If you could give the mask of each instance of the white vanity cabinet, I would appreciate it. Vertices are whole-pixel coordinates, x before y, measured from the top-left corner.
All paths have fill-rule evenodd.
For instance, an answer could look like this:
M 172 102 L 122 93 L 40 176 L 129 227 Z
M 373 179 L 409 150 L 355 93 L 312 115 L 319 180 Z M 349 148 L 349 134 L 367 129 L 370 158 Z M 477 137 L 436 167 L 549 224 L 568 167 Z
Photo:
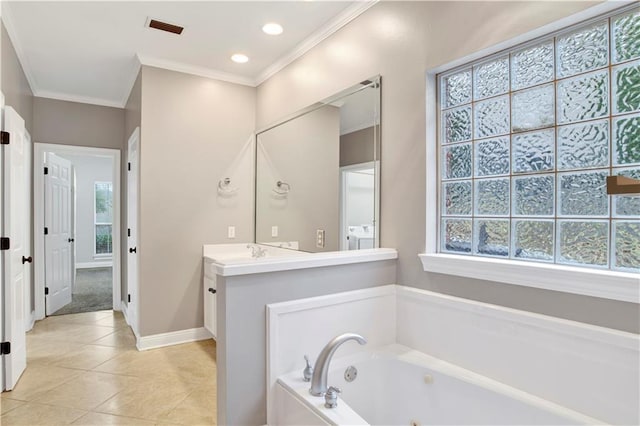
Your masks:
M 205 270 L 203 284 L 204 282 L 204 326 L 213 336 L 215 340 L 217 338 L 216 327 L 216 307 L 217 297 L 216 293 L 217 289 L 215 272 L 212 264 L 208 262 L 205 262 Z

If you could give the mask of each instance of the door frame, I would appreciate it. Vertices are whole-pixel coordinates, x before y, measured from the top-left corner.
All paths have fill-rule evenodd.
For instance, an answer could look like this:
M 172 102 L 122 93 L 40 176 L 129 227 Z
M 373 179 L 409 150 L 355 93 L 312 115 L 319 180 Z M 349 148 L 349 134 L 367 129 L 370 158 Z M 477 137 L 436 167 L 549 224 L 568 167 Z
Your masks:
M 34 174 L 33 178 L 34 188 L 34 228 L 33 232 L 35 247 L 34 255 L 35 259 L 44 259 L 45 254 L 44 245 L 44 179 L 43 168 L 45 164 L 45 152 L 50 152 L 59 155 L 84 155 L 108 157 L 112 159 L 113 197 L 113 217 L 112 244 L 113 250 L 112 273 L 113 299 L 112 304 L 113 310 L 120 311 L 121 307 L 121 174 L 121 150 L 115 149 L 41 143 L 34 143 Z M 34 287 L 35 295 L 42 295 L 35 298 L 35 317 L 38 321 L 46 317 L 45 306 L 45 270 L 43 261 L 37 261 L 34 268 L 35 276 L 35 283 Z
M 378 165 L 379 161 L 369 161 L 371 162 L 358 163 L 339 167 L 340 179 L 340 191 L 339 189 L 340 209 L 339 224 L 340 228 L 339 237 L 340 238 L 339 251 L 347 250 L 346 233 L 346 225 L 345 227 L 347 210 L 346 201 L 346 174 L 349 172 L 356 172 L 361 170 L 374 169 L 374 175 L 377 175 L 379 171 Z M 374 200 L 374 225 L 377 225 L 377 209 L 375 209 L 375 198 Z M 377 243 L 377 236 L 379 231 L 376 226 L 374 237 L 376 237 L 376 242 Z M 374 192 L 376 190 L 374 182 Z M 376 243 L 374 247 L 378 247 Z
M 139 126 L 133 131 L 127 141 L 127 151 L 126 151 L 128 167 L 126 183 L 126 211 L 125 215 L 127 229 L 132 231 L 130 237 L 134 237 L 137 249 L 140 245 L 140 160 L 141 138 L 141 130 Z M 127 279 L 126 277 L 128 297 L 133 294 L 134 302 L 123 302 L 123 313 L 126 321 L 130 326 L 138 343 L 140 340 L 139 328 L 140 320 L 140 271 L 139 262 L 137 259 L 135 271 L 132 272 L 129 254 L 127 254 Z M 134 229 L 130 229 L 131 225 L 129 218 L 132 207 L 129 197 L 130 196 L 131 172 L 135 172 L 136 199 L 135 208 L 135 225 Z M 134 143 L 137 143 L 137 149 L 135 163 L 135 167 L 130 167 L 132 159 L 131 156 L 131 148 Z M 130 248 L 130 241 L 127 237 L 125 252 Z M 131 274 L 135 274 L 134 279 L 131 279 Z

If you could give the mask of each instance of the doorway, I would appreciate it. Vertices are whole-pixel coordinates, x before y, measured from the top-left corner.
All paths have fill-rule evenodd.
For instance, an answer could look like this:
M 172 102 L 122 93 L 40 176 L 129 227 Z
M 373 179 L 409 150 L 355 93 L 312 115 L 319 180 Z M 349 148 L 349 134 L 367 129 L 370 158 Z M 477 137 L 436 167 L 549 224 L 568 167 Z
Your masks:
M 41 319 L 46 316 L 107 310 L 120 310 L 121 291 L 120 278 L 120 150 L 36 143 L 34 159 L 34 223 L 36 254 L 44 262 L 39 262 L 35 271 L 36 279 L 35 294 L 43 296 L 36 297 L 36 318 Z
M 340 167 L 340 250 L 353 250 L 375 248 L 377 231 L 375 221 L 375 189 L 376 183 L 375 162 L 368 162 Z

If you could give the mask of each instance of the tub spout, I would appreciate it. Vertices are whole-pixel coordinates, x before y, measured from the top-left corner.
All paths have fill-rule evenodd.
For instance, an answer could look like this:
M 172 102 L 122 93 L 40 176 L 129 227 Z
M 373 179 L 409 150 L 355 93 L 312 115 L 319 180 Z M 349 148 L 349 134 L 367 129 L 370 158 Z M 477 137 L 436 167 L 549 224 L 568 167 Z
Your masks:
M 311 382 L 311 387 L 309 391 L 313 396 L 323 396 L 327 390 L 327 379 L 330 362 L 334 353 L 340 345 L 350 340 L 356 340 L 361 346 L 367 343 L 366 338 L 354 333 L 345 333 L 334 338 L 323 348 L 316 361 Z

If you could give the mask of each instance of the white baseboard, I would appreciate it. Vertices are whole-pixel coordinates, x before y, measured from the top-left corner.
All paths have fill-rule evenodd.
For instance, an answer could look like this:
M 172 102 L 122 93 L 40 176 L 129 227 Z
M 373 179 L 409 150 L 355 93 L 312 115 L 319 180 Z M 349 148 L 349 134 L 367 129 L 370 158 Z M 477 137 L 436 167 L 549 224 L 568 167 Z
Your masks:
M 101 267 L 112 267 L 113 265 L 113 261 L 109 260 L 110 261 L 105 261 L 83 262 L 77 262 L 76 265 L 76 269 L 98 268 Z
M 126 303 L 122 303 L 122 301 L 120 307 L 121 307 L 121 311 L 127 324 L 131 327 L 131 325 L 130 321 L 128 317 L 128 313 L 127 308 L 128 310 L 128 306 Z
M 137 332 L 134 328 L 129 317 L 128 312 L 128 304 L 123 301 L 120 304 L 120 309 L 127 324 L 133 333 L 137 342 L 140 338 L 140 337 Z
M 137 347 L 139 351 L 191 342 L 209 339 L 212 338 L 211 334 L 203 327 L 178 331 L 139 337 L 137 340 Z

